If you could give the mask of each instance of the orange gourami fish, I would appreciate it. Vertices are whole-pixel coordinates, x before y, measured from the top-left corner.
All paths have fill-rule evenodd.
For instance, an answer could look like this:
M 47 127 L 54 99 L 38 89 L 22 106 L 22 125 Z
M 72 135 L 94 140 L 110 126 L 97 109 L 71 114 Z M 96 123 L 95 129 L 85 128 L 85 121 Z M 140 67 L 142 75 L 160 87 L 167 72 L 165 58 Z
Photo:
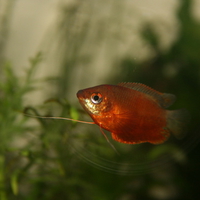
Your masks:
M 184 130 L 188 121 L 188 115 L 187 111 L 183 109 L 177 110 L 166 110 L 166 108 L 173 104 L 176 98 L 173 94 L 161 93 L 143 84 L 137 83 L 120 83 L 117 85 L 101 85 L 85 89 L 78 91 L 77 96 L 81 104 L 91 117 L 95 123 L 102 128 L 111 132 L 113 139 L 122 143 L 135 144 L 147 142 L 155 144 L 160 144 L 167 140 L 172 132 L 178 139 L 183 137 Z

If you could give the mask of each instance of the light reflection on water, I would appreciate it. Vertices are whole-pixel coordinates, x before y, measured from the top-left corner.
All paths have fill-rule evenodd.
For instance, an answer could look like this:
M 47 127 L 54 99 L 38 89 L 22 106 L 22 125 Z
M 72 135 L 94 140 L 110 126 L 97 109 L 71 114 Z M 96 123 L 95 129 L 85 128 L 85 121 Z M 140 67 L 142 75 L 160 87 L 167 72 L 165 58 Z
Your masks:
M 182 140 L 178 141 L 173 139 L 159 145 L 154 145 L 146 143 L 142 144 L 132 145 L 127 144 L 123 144 L 111 141 L 119 153 L 119 156 L 107 143 L 107 142 L 102 140 L 100 143 L 93 143 L 88 140 L 82 143 L 78 142 L 73 142 L 71 145 L 71 150 L 73 154 L 88 164 L 94 167 L 103 171 L 115 174 L 124 175 L 139 175 L 156 172 L 156 171 L 161 170 L 175 163 L 183 164 L 187 162 L 187 155 L 198 143 L 200 139 L 196 133 L 196 138 L 191 136 Z

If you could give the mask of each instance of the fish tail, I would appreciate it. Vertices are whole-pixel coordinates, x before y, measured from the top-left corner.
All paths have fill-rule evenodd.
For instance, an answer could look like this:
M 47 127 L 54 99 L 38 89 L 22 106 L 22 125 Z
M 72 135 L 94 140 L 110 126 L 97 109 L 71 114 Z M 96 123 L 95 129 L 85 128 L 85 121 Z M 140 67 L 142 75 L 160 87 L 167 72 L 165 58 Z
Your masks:
M 187 126 L 190 120 L 190 116 L 189 112 L 185 109 L 180 109 L 178 110 L 172 110 L 174 111 L 167 110 L 167 128 L 173 133 L 176 138 L 180 139 L 184 137 L 187 131 Z

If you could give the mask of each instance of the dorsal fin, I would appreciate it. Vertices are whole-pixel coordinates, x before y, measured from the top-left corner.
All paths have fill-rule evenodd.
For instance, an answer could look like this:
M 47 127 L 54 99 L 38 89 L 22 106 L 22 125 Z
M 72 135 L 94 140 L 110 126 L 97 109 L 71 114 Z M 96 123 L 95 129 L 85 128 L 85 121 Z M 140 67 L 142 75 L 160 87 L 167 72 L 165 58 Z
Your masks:
M 176 99 L 175 95 L 171 94 L 163 93 L 161 93 L 155 90 L 150 87 L 140 83 L 123 82 L 118 84 L 120 86 L 126 87 L 131 89 L 136 90 L 145 94 L 151 97 L 157 103 L 161 106 L 161 107 L 166 108 L 173 104 Z

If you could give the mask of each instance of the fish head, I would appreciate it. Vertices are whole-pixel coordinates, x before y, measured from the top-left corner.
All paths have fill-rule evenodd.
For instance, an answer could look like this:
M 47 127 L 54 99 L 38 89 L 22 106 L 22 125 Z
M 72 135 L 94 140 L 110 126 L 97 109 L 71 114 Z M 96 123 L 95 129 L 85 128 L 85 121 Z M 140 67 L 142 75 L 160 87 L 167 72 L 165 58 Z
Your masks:
M 81 90 L 80 89 L 77 93 L 77 98 L 78 98 L 80 103 L 85 110 L 91 115 L 102 115 L 109 112 L 112 108 L 111 97 L 112 99 L 112 91 L 110 87 L 112 86 L 108 85 L 100 85 L 98 86 L 97 86 Z

